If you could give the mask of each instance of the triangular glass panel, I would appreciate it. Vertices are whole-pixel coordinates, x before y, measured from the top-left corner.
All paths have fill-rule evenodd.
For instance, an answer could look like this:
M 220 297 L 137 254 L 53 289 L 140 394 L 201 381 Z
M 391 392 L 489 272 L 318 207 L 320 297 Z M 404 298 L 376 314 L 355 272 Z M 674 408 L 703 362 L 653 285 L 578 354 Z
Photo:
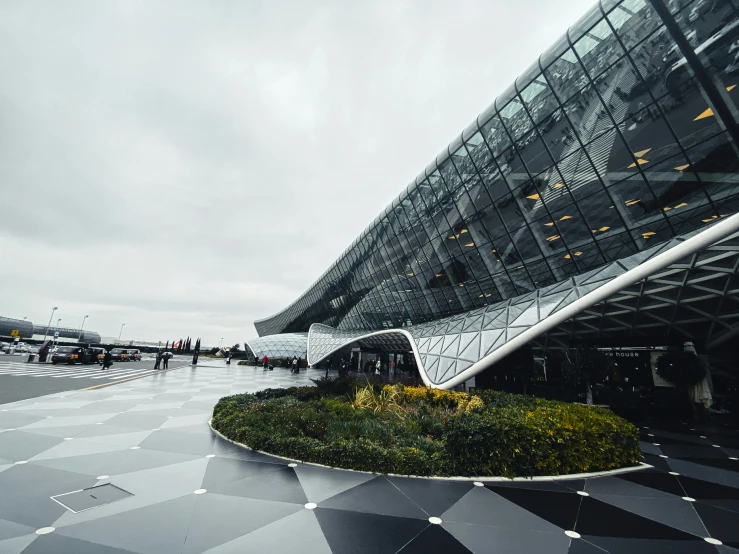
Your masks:
M 576 290 L 571 290 L 565 297 L 562 301 L 551 313 L 554 313 L 578 299 L 579 297 Z
M 457 359 L 457 365 L 455 369 L 455 376 L 458 375 L 473 365 L 474 362 L 464 361 L 466 360 L 461 360 Z
M 533 302 L 530 302 L 526 304 L 510 305 L 508 311 L 508 322 L 512 322 L 533 304 Z
M 539 319 L 537 302 L 533 302 L 526 310 L 513 321 L 509 323 L 509 327 L 514 326 L 530 326 L 534 324 L 538 323 Z
M 506 342 L 508 342 L 518 335 L 527 330 L 529 328 L 523 327 L 519 327 L 515 328 L 509 328 L 506 330 L 507 332 Z
M 507 325 L 508 317 L 508 307 L 498 313 L 495 318 L 488 321 L 487 315 L 485 325 L 482 327 L 486 329 L 495 328 L 503 328 Z
M 439 367 L 436 376 L 434 380 L 435 383 L 441 383 L 446 380 L 452 377 L 454 373 L 453 370 L 456 364 L 456 359 L 452 358 L 442 357 L 439 363 Z M 451 375 L 448 376 L 446 375 L 451 372 Z
M 458 334 L 444 336 L 444 344 L 442 348 L 442 355 L 456 357 L 457 353 L 457 349 L 459 345 L 459 341 L 460 335 Z
M 428 347 L 430 342 L 430 338 L 424 338 L 418 343 L 417 347 L 420 353 L 421 352 L 427 352 Z
M 428 351 L 429 354 L 439 355 L 441 353 L 441 349 L 443 342 L 443 336 L 435 336 L 431 338 L 431 339 Z
M 463 335 L 459 350 L 458 359 L 462 359 L 469 360 L 473 362 L 477 361 L 479 358 L 480 344 L 481 342 L 480 333 L 468 333 L 473 336 L 467 337 Z M 468 337 L 470 340 L 464 344 Z
M 558 295 L 554 295 L 539 299 L 539 320 L 541 321 L 551 314 L 564 299 L 567 295 L 564 293 L 559 293 Z
M 512 300 L 512 305 L 519 305 L 535 299 L 537 295 L 537 291 L 534 291 L 513 299 Z
M 461 332 L 464 321 L 460 320 L 455 322 L 450 323 L 445 333 L 446 334 L 448 335 Z
M 482 327 L 483 314 L 481 313 L 472 317 L 468 317 L 464 323 L 463 327 L 463 331 L 476 331 L 481 329 Z
M 435 382 L 436 374 L 439 364 L 439 356 L 433 356 L 429 355 L 427 358 L 427 363 L 425 367 L 428 378 L 433 382 Z
M 583 285 L 601 282 L 611 280 L 619 274 L 618 268 L 613 266 L 607 266 L 602 269 L 583 279 L 576 278 L 576 282 L 581 286 Z
M 493 348 L 504 335 L 504 329 L 494 329 L 492 330 L 486 330 L 481 332 L 481 341 L 480 358 L 488 355 Z
M 587 285 L 581 285 L 577 287 L 578 292 L 581 298 L 590 292 L 601 287 L 604 283 L 600 283 L 595 283 Z
M 574 287 L 571 277 L 559 283 L 554 285 L 543 290 L 541 296 L 547 296 L 561 292 L 570 290 Z

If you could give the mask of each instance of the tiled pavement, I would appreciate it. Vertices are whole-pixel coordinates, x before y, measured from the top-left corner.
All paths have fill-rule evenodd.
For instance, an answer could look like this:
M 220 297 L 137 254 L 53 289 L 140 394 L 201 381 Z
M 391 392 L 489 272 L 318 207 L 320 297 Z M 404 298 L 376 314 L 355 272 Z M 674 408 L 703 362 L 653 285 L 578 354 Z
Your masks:
M 296 464 L 248 451 L 215 437 L 207 425 L 214 402 L 227 394 L 306 382 L 321 372 L 293 376 L 284 370 L 270 371 L 235 366 L 186 368 L 97 390 L 67 392 L 0 406 L 0 554 L 16 554 L 229 553 L 529 553 L 739 553 L 739 434 L 736 428 L 676 424 L 641 430 L 647 461 L 656 468 L 612 477 L 552 482 L 495 482 L 479 483 L 386 477 Z M 78 513 L 70 512 L 49 497 L 109 482 L 133 493 L 133 497 Z M 721 540 L 723 545 L 710 544 L 705 538 Z

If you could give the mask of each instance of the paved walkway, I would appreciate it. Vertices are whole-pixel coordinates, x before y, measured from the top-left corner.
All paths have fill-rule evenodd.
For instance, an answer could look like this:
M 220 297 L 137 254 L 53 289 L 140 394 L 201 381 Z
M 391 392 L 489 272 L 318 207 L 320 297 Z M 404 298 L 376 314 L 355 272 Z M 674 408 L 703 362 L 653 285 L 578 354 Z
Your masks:
M 268 371 L 207 360 L 208 367 L 185 368 L 96 390 L 65 392 L 0 406 L 0 553 L 110 554 L 135 553 L 383 553 L 562 553 L 583 554 L 622 553 L 739 553 L 739 549 L 739 443 L 737 429 L 682 425 L 642 430 L 643 448 L 654 469 L 612 477 L 555 482 L 457 482 L 379 476 L 296 464 L 242 449 L 213 435 L 207 424 L 214 403 L 224 395 L 307 382 L 321 371 L 292 375 L 284 370 Z M 111 482 L 134 496 L 75 514 L 49 497 Z

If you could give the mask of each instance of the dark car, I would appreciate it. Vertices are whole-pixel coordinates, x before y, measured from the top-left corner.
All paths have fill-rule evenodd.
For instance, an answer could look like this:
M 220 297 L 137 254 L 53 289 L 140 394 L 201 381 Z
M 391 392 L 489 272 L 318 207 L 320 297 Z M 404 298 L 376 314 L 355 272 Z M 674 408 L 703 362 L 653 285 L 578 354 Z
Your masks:
M 129 361 L 128 353 L 126 349 L 119 348 L 115 348 L 110 351 L 112 357 L 112 361 Z
M 140 350 L 136 349 L 128 349 L 127 352 L 129 360 L 130 361 L 141 361 L 142 358 Z
M 100 347 L 93 347 L 88 349 L 90 359 L 87 363 L 91 364 L 95 363 L 102 364 L 104 357 L 105 353 L 105 349 Z
M 57 352 L 52 355 L 52 364 L 55 365 L 62 363 L 72 365 L 76 363 L 84 363 L 84 359 L 89 359 L 89 355 L 85 356 L 85 349 L 80 347 L 63 347 L 58 348 Z

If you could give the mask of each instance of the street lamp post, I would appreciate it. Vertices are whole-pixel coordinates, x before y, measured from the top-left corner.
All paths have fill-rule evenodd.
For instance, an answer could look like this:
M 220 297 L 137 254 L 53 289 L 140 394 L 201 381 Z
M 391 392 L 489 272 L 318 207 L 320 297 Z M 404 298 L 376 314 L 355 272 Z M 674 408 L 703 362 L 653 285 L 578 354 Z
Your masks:
M 219 344 L 218 348 L 220 349 L 222 345 L 223 338 L 221 338 Z
M 50 317 L 49 322 L 45 331 L 44 340 L 45 341 L 48 334 L 48 331 L 50 328 L 51 323 L 54 313 L 58 308 L 59 307 L 53 307 Z
M 80 328 L 79 332 L 78 341 L 81 341 L 83 326 L 84 328 L 85 321 L 89 316 L 90 315 L 85 315 L 83 318 Z
M 121 338 L 123 328 L 125 325 L 125 323 L 123 323 L 121 327 L 121 331 L 120 329 L 118 340 L 122 339 Z

